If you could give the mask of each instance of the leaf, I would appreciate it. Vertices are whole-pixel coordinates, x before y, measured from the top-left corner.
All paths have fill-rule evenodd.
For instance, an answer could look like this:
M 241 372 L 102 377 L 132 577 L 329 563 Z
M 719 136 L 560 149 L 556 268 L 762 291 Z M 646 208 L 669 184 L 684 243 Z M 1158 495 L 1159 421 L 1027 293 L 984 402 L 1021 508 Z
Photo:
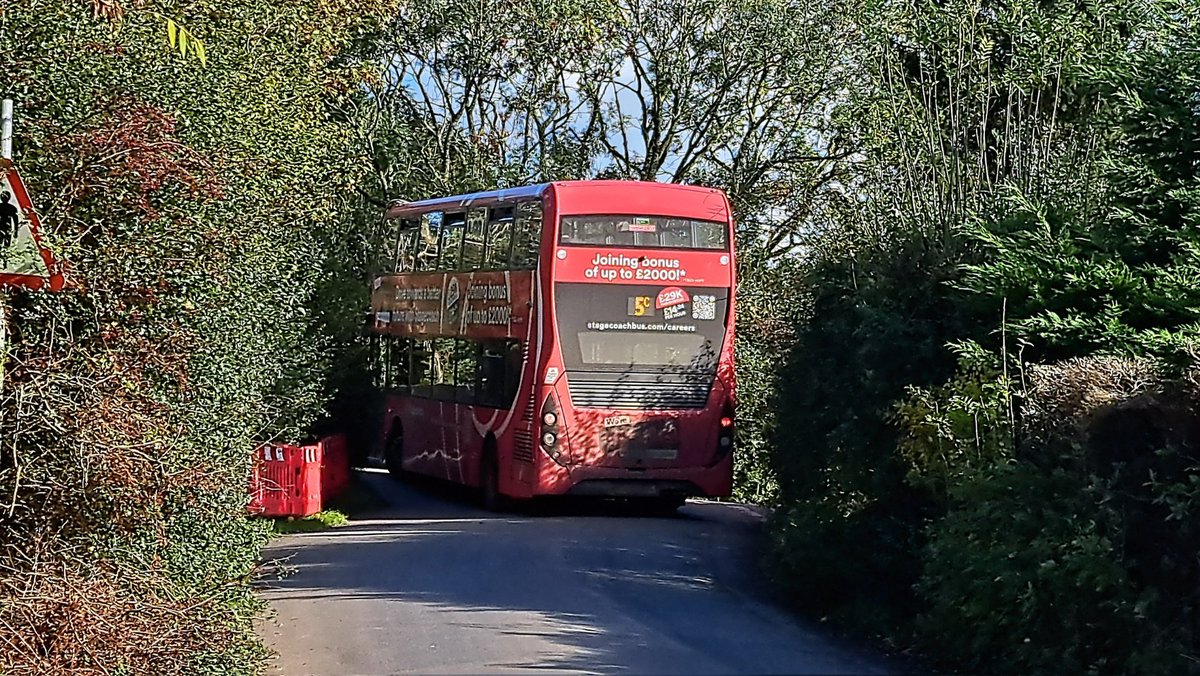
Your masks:
M 196 55 L 203 65 L 207 65 L 205 48 L 203 42 L 195 39 L 193 39 L 194 48 Z
M 179 49 L 181 56 L 186 57 L 187 53 L 187 46 L 188 32 L 184 29 L 181 28 L 178 35 L 179 41 Z
M 177 27 L 173 20 L 167 18 L 167 29 L 168 39 L 171 46 L 175 48 L 176 42 Z

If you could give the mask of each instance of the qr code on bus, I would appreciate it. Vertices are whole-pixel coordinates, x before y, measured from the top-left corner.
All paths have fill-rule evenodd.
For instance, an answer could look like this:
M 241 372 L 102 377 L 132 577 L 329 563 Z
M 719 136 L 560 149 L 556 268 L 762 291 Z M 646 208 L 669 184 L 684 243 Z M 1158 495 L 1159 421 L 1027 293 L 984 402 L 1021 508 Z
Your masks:
M 711 295 L 694 295 L 692 298 L 692 314 L 694 319 L 699 320 L 714 320 L 716 317 L 716 297 Z

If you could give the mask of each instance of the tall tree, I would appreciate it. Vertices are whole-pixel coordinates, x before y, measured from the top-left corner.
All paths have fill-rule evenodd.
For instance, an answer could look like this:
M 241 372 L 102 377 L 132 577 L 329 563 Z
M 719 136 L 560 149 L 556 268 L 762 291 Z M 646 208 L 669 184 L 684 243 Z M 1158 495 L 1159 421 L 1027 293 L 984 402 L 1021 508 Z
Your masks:
M 405 4 L 387 26 L 368 41 L 364 56 L 387 63 L 383 78 L 370 84 L 352 112 L 361 123 L 360 140 L 374 160 L 380 198 L 410 198 L 558 178 L 583 176 L 589 172 L 594 125 L 589 125 L 588 103 L 579 96 L 579 81 L 595 76 L 601 66 L 596 49 L 603 37 L 601 26 L 613 9 L 607 0 L 526 0 L 493 6 L 464 0 L 423 0 Z
M 605 76 L 580 81 L 601 126 L 600 145 L 605 152 L 596 160 L 602 174 L 642 179 L 708 183 L 728 190 L 743 228 L 752 232 L 745 242 L 764 245 L 773 254 L 788 251 L 795 235 L 814 226 L 826 198 L 837 198 L 837 180 L 851 151 L 831 120 L 853 77 L 853 46 L 857 36 L 840 3 L 815 3 L 778 0 L 671 0 L 667 2 L 622 1 L 607 54 Z
M 1170 1 L 1137 6 L 1134 10 L 1145 17 L 1136 23 L 1127 19 L 1137 48 L 1117 50 L 1088 64 L 1082 74 L 1090 81 L 1095 111 L 1089 132 L 1107 143 L 1059 174 L 1062 185 L 1080 186 L 1074 176 L 1088 177 L 1090 184 L 1074 194 L 1037 194 L 1021 186 L 1012 192 L 1004 217 L 973 231 L 988 253 L 987 259 L 970 269 L 963 286 L 995 304 L 1008 303 L 1011 333 L 1032 345 L 1026 356 L 1035 359 L 1063 358 L 1100 352 L 1125 355 L 1152 355 L 1186 361 L 1200 343 L 1200 116 L 1196 34 L 1200 13 L 1193 3 Z
M 524 0 L 495 9 L 459 0 L 428 0 L 408 5 L 389 28 L 371 42 L 371 56 L 391 64 L 388 75 L 362 98 L 357 112 L 364 144 L 376 159 L 379 183 L 376 197 L 448 192 L 549 179 L 603 176 L 704 183 L 727 189 L 748 234 L 745 241 L 777 254 L 789 251 L 797 234 L 819 226 L 819 214 L 826 202 L 845 200 L 838 182 L 850 154 L 831 122 L 854 71 L 849 46 L 856 37 L 839 6 L 778 0 L 706 0 L 699 2 L 644 3 L 639 0 Z

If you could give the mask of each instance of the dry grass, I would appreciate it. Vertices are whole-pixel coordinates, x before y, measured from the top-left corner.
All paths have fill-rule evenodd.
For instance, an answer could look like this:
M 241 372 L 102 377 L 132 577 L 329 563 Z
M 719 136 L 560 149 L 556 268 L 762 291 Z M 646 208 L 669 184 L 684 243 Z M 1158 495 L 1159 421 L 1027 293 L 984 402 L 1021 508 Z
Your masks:
M 236 639 L 228 630 L 199 620 L 211 610 L 211 601 L 179 601 L 163 597 L 160 582 L 149 576 L 143 578 L 100 571 L 85 575 L 63 564 L 24 562 L 20 570 L 0 568 L 0 672 L 12 676 L 32 674 L 169 674 L 188 672 L 189 662 L 198 651 Z
M 229 476 L 198 463 L 180 463 L 184 433 L 165 406 L 149 395 L 148 367 L 159 365 L 158 373 L 171 372 L 154 362 L 164 354 L 136 358 L 144 351 L 130 348 L 131 338 L 109 337 L 106 349 L 61 342 L 55 349 L 15 353 L 0 398 L 0 674 L 171 674 L 196 672 L 197 657 L 246 639 L 234 631 L 222 580 L 212 582 L 207 599 L 172 582 L 167 565 L 157 554 L 173 544 L 165 528 L 172 494 L 214 494 L 223 490 Z M 126 549 L 143 551 L 125 556 Z
M 1146 360 L 1111 357 L 1084 357 L 1051 364 L 1030 366 L 1028 374 L 1029 387 L 1022 410 L 1026 429 L 1035 435 L 1071 439 L 1080 437 L 1098 413 L 1140 395 L 1155 391 L 1161 387 L 1161 381 L 1152 363 Z

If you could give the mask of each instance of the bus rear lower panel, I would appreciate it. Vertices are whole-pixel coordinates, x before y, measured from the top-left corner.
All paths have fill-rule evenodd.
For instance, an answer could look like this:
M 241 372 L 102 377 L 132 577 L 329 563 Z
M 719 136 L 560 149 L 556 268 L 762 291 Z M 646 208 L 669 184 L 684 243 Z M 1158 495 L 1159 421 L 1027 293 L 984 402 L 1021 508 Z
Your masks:
M 622 497 L 728 497 L 732 491 L 732 454 L 728 454 L 711 467 L 703 467 L 637 470 L 579 465 L 567 469 L 551 462 L 544 466 L 535 493 L 541 495 L 565 495 Z
M 700 488 L 690 481 L 668 480 L 608 479 L 591 479 L 579 482 L 568 491 L 568 495 L 622 498 L 653 498 L 686 497 L 702 495 Z

